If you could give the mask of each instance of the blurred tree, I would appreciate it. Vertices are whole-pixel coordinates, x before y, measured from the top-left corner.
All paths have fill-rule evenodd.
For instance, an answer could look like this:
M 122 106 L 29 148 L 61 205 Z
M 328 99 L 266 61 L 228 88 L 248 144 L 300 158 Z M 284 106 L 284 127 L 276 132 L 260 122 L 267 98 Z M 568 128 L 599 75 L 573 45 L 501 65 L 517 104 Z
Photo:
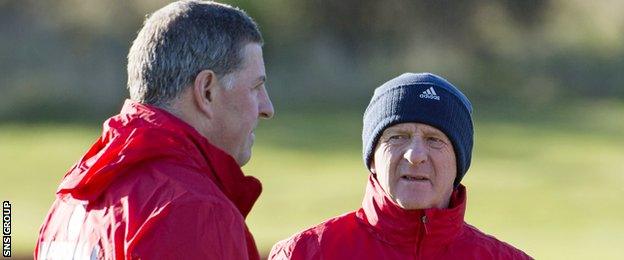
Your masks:
M 443 75 L 460 85 L 476 103 L 500 102 L 536 106 L 552 104 L 568 98 L 624 99 L 624 76 L 621 72 L 624 67 L 624 2 L 615 0 L 592 2 L 577 0 L 531 0 L 525 1 L 503 0 L 432 1 L 386 0 L 342 0 L 268 0 L 264 1 L 232 0 L 226 2 L 242 8 L 258 21 L 265 37 L 265 58 L 269 75 L 269 89 L 278 109 L 363 109 L 373 88 L 404 71 L 429 71 Z M 0 0 L 0 92 L 0 120 L 60 120 L 91 119 L 95 121 L 116 112 L 125 97 L 125 55 L 145 16 L 169 2 L 164 0 L 105 1 L 85 0 L 26 0 L 20 1 Z

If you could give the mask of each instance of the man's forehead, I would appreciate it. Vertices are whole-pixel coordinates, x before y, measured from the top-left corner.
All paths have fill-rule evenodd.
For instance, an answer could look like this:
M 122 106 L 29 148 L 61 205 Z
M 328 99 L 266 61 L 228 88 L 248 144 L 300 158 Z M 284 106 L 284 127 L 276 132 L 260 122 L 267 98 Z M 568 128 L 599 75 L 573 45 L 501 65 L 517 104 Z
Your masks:
M 443 132 L 437 128 L 433 126 L 427 124 L 412 122 L 405 122 L 407 123 L 402 123 L 391 126 L 387 128 L 384 132 L 405 131 L 413 131 L 420 130 L 430 132 L 438 132 L 443 134 Z
M 260 83 L 266 81 L 266 75 L 262 53 L 261 45 L 257 43 L 249 43 L 244 46 L 242 50 L 243 58 L 241 66 L 239 70 L 232 72 L 237 78 L 241 77 L 248 81 L 251 81 Z

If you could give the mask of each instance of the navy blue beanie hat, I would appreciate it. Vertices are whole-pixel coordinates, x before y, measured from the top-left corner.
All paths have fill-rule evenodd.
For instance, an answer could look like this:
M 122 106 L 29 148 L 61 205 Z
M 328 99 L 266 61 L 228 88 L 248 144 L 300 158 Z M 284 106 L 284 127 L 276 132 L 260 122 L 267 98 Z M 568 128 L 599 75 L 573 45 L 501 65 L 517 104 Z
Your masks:
M 442 77 L 429 73 L 405 73 L 385 83 L 376 89 L 370 102 L 364 113 L 362 138 L 363 144 L 363 157 L 365 165 L 369 169 L 378 140 L 385 129 L 393 125 L 409 122 L 422 123 L 435 127 L 445 133 L 452 143 L 456 157 L 457 173 L 454 185 L 458 185 L 470 166 L 473 143 L 473 126 L 471 117 L 472 109 L 471 103 L 462 92 Z

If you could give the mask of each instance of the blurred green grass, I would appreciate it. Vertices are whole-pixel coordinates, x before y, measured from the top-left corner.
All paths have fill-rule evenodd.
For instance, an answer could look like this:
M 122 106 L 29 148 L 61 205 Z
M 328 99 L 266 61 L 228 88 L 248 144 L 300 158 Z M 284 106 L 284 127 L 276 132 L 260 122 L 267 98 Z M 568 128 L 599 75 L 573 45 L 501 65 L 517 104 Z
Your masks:
M 521 113 L 508 110 L 476 111 L 476 142 L 471 169 L 464 180 L 469 198 L 467 217 L 468 222 L 524 250 L 537 259 L 617 259 L 624 255 L 624 204 L 621 199 L 624 195 L 624 104 L 616 102 L 586 103 L 543 109 L 527 109 Z M 335 110 L 331 113 L 314 112 L 277 114 L 273 120 L 262 122 L 256 133 L 257 139 L 252 160 L 243 171 L 262 180 L 265 190 L 247 220 L 262 252 L 266 253 L 275 242 L 328 218 L 357 208 L 361 201 L 367 174 L 362 164 L 360 143 L 361 113 Z M 53 199 L 55 189 L 64 173 L 87 149 L 99 134 L 98 125 L 70 124 L 5 124 L 0 125 L 0 183 L 0 199 L 12 201 L 13 207 L 13 255 L 30 255 L 41 223 Z

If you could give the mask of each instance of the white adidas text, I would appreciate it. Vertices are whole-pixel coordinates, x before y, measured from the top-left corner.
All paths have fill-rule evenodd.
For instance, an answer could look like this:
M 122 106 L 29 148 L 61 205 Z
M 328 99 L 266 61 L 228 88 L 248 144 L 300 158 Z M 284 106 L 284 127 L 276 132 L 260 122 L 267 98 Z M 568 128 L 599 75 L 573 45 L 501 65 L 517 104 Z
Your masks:
M 440 98 L 437 94 L 433 88 L 434 87 L 430 87 L 430 88 L 426 90 L 418 96 L 421 98 L 431 99 L 436 100 L 440 100 Z

